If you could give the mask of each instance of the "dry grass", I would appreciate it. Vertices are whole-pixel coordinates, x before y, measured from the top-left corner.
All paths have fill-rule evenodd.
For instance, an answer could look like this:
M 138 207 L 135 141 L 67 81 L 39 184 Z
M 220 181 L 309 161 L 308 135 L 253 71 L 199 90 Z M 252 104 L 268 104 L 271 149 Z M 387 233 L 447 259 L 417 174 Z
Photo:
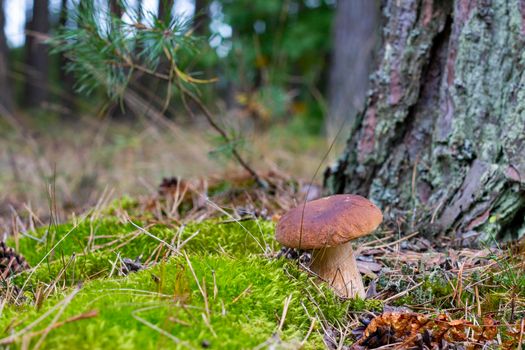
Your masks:
M 181 178 L 191 179 L 229 176 L 242 170 L 235 162 L 222 155 L 209 155 L 218 145 L 213 143 L 215 135 L 206 127 L 198 124 L 182 126 L 170 122 L 156 123 L 146 120 L 131 122 L 100 120 L 90 117 L 86 117 L 72 123 L 65 123 L 51 120 L 39 125 L 25 123 L 24 130 L 8 130 L 0 140 L 0 220 L 11 221 L 16 212 L 26 218 L 33 215 L 48 223 L 52 211 L 58 221 L 62 221 L 73 212 L 80 212 L 95 205 L 102 196 L 112 199 L 128 195 L 135 196 L 155 193 L 162 178 L 175 176 Z M 245 140 L 243 153 L 255 169 L 262 172 L 272 170 L 298 178 L 311 179 L 329 146 L 327 141 L 321 137 L 302 135 L 280 126 L 262 132 L 246 131 L 242 133 Z M 338 153 L 335 149 L 331 154 L 330 160 Z M 240 124 L 234 121 L 229 124 Z M 52 210 L 49 203 L 53 203 Z

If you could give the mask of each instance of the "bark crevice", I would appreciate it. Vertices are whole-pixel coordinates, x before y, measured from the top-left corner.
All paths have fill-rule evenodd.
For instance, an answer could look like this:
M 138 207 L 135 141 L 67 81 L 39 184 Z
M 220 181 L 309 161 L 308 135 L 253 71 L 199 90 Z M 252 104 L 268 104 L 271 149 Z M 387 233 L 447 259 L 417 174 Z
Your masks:
M 369 197 L 393 217 L 404 216 L 412 229 L 422 229 L 434 222 L 434 232 L 455 235 L 462 244 L 509 235 L 512 230 L 523 231 L 525 170 L 525 75 L 523 71 L 524 27 L 519 0 L 467 1 L 440 2 L 423 0 L 419 1 L 388 1 L 384 11 L 390 16 L 385 28 L 383 57 L 371 80 L 371 88 L 366 107 L 349 139 L 346 150 L 336 165 L 325 171 L 325 184 L 331 192 L 358 193 Z

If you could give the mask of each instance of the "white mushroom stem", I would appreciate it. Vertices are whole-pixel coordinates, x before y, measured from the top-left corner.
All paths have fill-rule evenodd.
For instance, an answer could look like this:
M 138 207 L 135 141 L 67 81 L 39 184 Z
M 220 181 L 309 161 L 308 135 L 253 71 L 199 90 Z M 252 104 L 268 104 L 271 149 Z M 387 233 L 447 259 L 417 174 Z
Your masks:
M 351 243 L 347 243 L 333 247 L 317 249 L 312 252 L 312 262 L 310 266 L 311 270 L 324 280 L 329 283 L 338 295 L 345 298 L 353 298 L 357 296 L 363 299 L 365 298 L 365 291 L 361 276 L 358 269 Z

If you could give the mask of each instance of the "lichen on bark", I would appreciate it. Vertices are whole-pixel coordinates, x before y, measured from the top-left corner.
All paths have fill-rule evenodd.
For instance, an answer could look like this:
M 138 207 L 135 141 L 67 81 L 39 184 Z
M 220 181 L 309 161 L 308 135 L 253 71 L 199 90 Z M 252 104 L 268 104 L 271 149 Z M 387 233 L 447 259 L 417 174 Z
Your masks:
M 525 1 L 485 0 L 434 1 L 430 0 L 386 1 L 383 14 L 387 19 L 383 34 L 382 60 L 371 80 L 371 87 L 366 108 L 354 125 L 345 151 L 337 163 L 326 171 L 325 184 L 331 192 L 359 193 L 370 198 L 393 216 L 404 215 L 411 228 L 431 229 L 433 233 L 452 234 L 462 243 L 497 238 L 516 238 L 525 233 L 525 121 Z

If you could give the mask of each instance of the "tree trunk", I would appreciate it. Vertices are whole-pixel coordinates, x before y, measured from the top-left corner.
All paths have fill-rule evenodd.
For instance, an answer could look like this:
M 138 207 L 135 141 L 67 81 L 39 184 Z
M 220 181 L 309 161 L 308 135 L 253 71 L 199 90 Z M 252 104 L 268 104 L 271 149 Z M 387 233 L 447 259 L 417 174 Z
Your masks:
M 0 106 L 4 108 L 8 111 L 12 111 L 13 105 L 11 87 L 8 76 L 8 48 L 6 38 L 4 31 L 5 23 L 4 11 L 3 9 L 4 1 L 0 0 Z
M 174 0 L 159 0 L 158 3 L 158 19 L 167 22 L 169 22 L 171 19 L 172 10 L 174 5 Z
M 123 9 L 121 4 L 119 0 L 111 0 L 109 1 L 110 9 L 110 13 L 119 18 L 121 18 L 123 14 Z
M 326 125 L 328 135 L 335 135 L 343 124 L 350 125 L 358 112 L 363 109 L 365 101 L 369 78 L 372 67 L 372 54 L 379 35 L 379 2 L 372 0 L 341 0 L 337 2 L 336 15 L 333 28 L 333 38 L 334 42 L 332 56 L 332 62 L 330 66 L 329 87 L 329 106 L 330 110 Z
M 459 0 L 451 1 L 413 0 L 389 1 L 385 4 L 384 13 L 388 21 L 385 27 L 380 65 L 373 76 L 365 112 L 356 119 L 346 149 L 338 162 L 325 172 L 325 185 L 333 192 L 358 193 L 369 197 L 393 217 L 403 217 L 410 228 L 433 234 L 448 234 L 465 244 L 482 239 L 517 238 L 525 233 L 525 54 L 525 2 L 517 0 Z
M 138 0 L 137 3 L 136 12 L 137 10 L 137 21 L 138 23 L 142 23 L 143 17 L 143 0 Z
M 39 107 L 48 97 L 48 68 L 49 62 L 48 51 L 48 47 L 44 42 L 49 31 L 50 24 L 49 21 L 49 0 L 34 0 L 33 5 L 32 16 L 27 25 L 26 44 L 26 62 L 27 66 L 26 71 L 26 102 L 29 107 Z
M 62 103 L 64 108 L 62 114 L 63 117 L 72 117 L 74 112 L 76 108 L 75 104 L 74 81 L 74 76 L 66 69 L 68 61 L 69 61 L 64 53 L 61 53 L 59 60 L 60 64 L 59 71 L 59 78 L 61 83 L 62 93 Z M 61 5 L 59 23 L 60 27 L 66 27 L 69 16 L 68 0 L 62 0 Z
M 210 21 L 210 17 L 208 7 L 209 5 L 208 0 L 195 0 L 195 9 L 194 22 L 193 26 L 195 29 L 195 35 L 201 36 L 208 35 L 209 30 L 208 28 Z

